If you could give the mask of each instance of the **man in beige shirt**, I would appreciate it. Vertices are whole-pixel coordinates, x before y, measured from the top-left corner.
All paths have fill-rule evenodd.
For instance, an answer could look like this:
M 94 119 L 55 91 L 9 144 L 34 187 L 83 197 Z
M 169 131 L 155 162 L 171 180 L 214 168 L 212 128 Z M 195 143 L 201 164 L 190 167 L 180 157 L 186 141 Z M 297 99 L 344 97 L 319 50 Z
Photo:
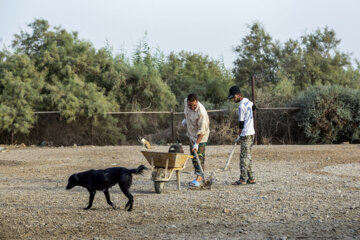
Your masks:
M 208 139 L 210 131 L 209 128 L 209 118 L 206 110 L 204 106 L 199 102 L 196 94 L 189 94 L 187 98 L 185 98 L 184 103 L 184 110 L 185 118 L 182 125 L 187 126 L 187 135 L 190 140 L 190 150 L 192 155 L 195 155 L 194 152 L 198 152 L 199 159 L 203 169 L 204 169 L 205 157 L 205 149 Z M 200 186 L 203 179 L 199 166 L 195 158 L 193 158 L 193 163 L 195 171 L 196 177 L 190 184 L 191 186 L 198 187 Z

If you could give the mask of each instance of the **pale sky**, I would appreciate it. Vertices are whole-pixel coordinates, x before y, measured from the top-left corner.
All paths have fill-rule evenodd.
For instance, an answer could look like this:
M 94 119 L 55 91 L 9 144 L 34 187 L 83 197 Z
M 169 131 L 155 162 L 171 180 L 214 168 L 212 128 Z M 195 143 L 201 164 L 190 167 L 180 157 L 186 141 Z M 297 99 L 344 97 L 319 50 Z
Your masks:
M 312 33 L 318 28 L 322 29 L 326 26 L 335 31 L 339 40 L 341 38 L 340 51 L 352 54 L 352 58 L 360 59 L 360 0 L 354 0 L 100 0 L 0 0 L 0 48 L 9 45 L 14 38 L 13 35 L 23 30 L 28 31 L 27 25 L 37 18 L 47 19 L 52 27 L 60 25 L 68 31 L 78 31 L 80 39 L 90 41 L 97 48 L 105 47 L 107 40 L 113 47 L 115 55 L 123 48 L 130 57 L 135 48 L 146 32 L 148 41 L 151 47 L 158 48 L 167 55 L 172 51 L 177 52 L 182 50 L 205 54 L 217 60 L 223 59 L 226 67 L 231 69 L 236 56 L 232 49 L 241 43 L 241 39 L 250 32 L 247 26 L 257 21 L 263 24 L 266 30 L 273 38 L 283 43 L 290 38 L 297 39 L 302 35 Z

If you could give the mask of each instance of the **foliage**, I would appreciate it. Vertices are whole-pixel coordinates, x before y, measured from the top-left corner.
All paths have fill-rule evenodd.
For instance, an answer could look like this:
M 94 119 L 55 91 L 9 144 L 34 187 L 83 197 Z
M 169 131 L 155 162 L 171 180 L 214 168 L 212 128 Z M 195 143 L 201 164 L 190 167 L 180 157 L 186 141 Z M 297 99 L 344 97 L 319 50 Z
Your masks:
M 236 84 L 240 86 L 242 93 L 246 96 L 250 96 L 250 83 L 253 76 L 256 81 L 257 105 L 263 107 L 287 105 L 292 101 L 301 107 L 307 108 L 296 118 L 309 141 L 316 143 L 331 143 L 345 141 L 358 141 L 359 125 L 355 114 L 359 101 L 355 93 L 348 93 L 349 88 L 360 90 L 360 71 L 359 62 L 354 60 L 358 67 L 354 67 L 349 54 L 342 53 L 337 49 L 340 42 L 334 31 L 326 27 L 322 30 L 318 29 L 314 32 L 303 36 L 298 40 L 290 39 L 283 44 L 273 40 L 261 24 L 255 23 L 249 27 L 249 34 L 244 37 L 239 45 L 234 50 L 238 57 L 234 63 L 233 71 Z M 284 125 L 280 129 L 293 124 L 288 122 L 286 114 L 285 121 L 279 118 L 272 126 L 261 127 L 262 134 L 266 133 L 266 137 L 275 137 L 274 131 L 268 131 L 274 126 Z M 296 100 L 293 100 L 299 93 L 313 86 L 319 87 L 309 91 Z M 330 88 L 330 86 L 345 86 L 343 90 L 339 87 Z M 335 99 L 328 97 L 336 95 Z M 321 104 L 317 102 L 321 97 Z M 328 88 L 322 88 L 322 86 L 329 86 Z M 321 92 L 324 95 L 318 96 Z M 261 120 L 260 125 L 264 123 Z
M 5 129 L 10 132 L 15 133 L 27 133 L 36 120 L 33 111 L 38 109 L 38 105 L 42 99 L 39 93 L 44 84 L 42 75 L 38 73 L 29 58 L 25 55 L 16 54 L 12 55 L 4 52 L 0 61 L 0 129 Z
M 60 111 L 60 116 L 69 123 L 84 118 L 91 118 L 96 126 L 103 128 L 106 127 L 127 133 L 127 127 L 114 128 L 117 123 L 107 112 L 122 110 L 130 111 L 145 110 L 167 110 L 176 104 L 174 95 L 167 84 L 163 82 L 158 67 L 158 58 L 152 56 L 150 47 L 144 48 L 140 42 L 132 64 L 125 56 L 120 54 L 114 57 L 109 46 L 98 50 L 94 49 L 91 43 L 79 40 L 76 32 L 70 33 L 60 27 L 51 28 L 46 20 L 38 19 L 29 25 L 33 32 L 22 32 L 16 35 L 12 45 L 13 49 L 13 54 L 7 51 L 0 52 L 1 60 L 2 102 L 1 129 L 6 129 L 14 133 L 18 132 L 27 133 L 32 127 L 36 119 L 33 111 Z M 25 91 L 26 98 L 21 101 L 15 101 L 19 93 L 15 91 Z M 144 121 L 129 118 L 129 122 L 138 122 L 138 128 L 145 127 Z M 123 135 L 113 133 L 123 140 Z M 31 70 L 32 75 L 26 78 L 30 73 L 23 73 Z M 27 70 L 22 65 L 30 65 Z M 17 124 L 17 120 L 22 122 Z
M 33 30 L 32 34 L 23 32 L 15 37 L 13 44 L 16 53 L 25 54 L 32 60 L 38 72 L 44 76 L 45 82 L 41 92 L 43 99 L 41 106 L 42 110 L 56 110 L 60 111 L 60 115 L 70 122 L 81 116 L 97 118 L 99 116 L 105 117 L 106 112 L 117 109 L 115 101 L 105 95 L 107 82 L 109 79 L 102 81 L 95 80 L 101 78 L 104 71 L 104 61 L 108 60 L 109 56 L 103 49 L 96 52 L 89 42 L 80 41 L 77 37 L 77 33 L 69 33 L 57 26 L 52 32 L 46 20 L 35 20 L 30 26 Z M 99 87 L 96 83 L 101 83 Z
M 271 37 L 260 23 L 255 23 L 249 27 L 251 32 L 243 38 L 240 45 L 236 46 L 234 50 L 238 57 L 235 61 L 233 71 L 236 84 L 242 89 L 249 92 L 250 87 L 251 85 L 252 77 L 255 76 L 257 81 L 255 86 L 259 88 L 265 87 L 268 83 L 277 83 L 276 72 L 278 65 L 278 59 L 277 54 L 279 50 L 279 47 L 277 43 L 273 42 Z
M 234 106 L 227 98 L 229 87 L 237 83 L 245 97 L 249 97 L 252 76 L 256 77 L 256 93 L 258 97 L 257 107 L 287 105 L 297 95 L 312 86 L 319 87 L 305 93 L 311 95 L 311 91 L 326 92 L 321 86 L 340 86 L 355 89 L 351 94 L 346 90 L 334 90 L 332 94 L 342 93 L 341 97 L 335 98 L 349 110 L 339 113 L 338 107 L 332 110 L 325 101 L 316 107 L 333 114 L 336 127 L 329 134 L 324 127 L 331 122 L 325 118 L 315 118 L 317 112 L 311 112 L 309 119 L 319 121 L 315 127 L 304 122 L 299 122 L 311 142 L 338 142 L 344 139 L 358 141 L 358 130 L 358 95 L 356 91 L 360 89 L 360 63 L 355 59 L 355 66 L 349 54 L 341 53 L 337 48 L 340 42 L 334 31 L 328 27 L 300 37 L 297 41 L 290 39 L 283 44 L 274 40 L 261 24 L 255 23 L 249 26 L 249 33 L 233 51 L 238 55 L 232 70 L 226 69 L 221 61 L 212 59 L 201 53 L 194 53 L 183 51 L 166 56 L 158 49 L 154 50 L 148 44 L 146 37 L 140 41 L 134 53 L 129 57 L 122 53 L 115 55 L 109 43 L 103 48 L 96 50 L 90 42 L 79 39 L 77 32 L 68 32 L 60 27 L 51 27 L 47 20 L 37 19 L 29 25 L 31 31 L 16 33 L 10 50 L 4 48 L 0 53 L 0 132 L 11 134 L 29 134 L 37 120 L 35 111 L 60 111 L 60 121 L 75 127 L 75 122 L 91 122 L 92 130 L 100 142 L 122 143 L 141 135 L 150 134 L 169 126 L 169 115 L 154 116 L 145 114 L 115 116 L 106 113 L 116 111 L 164 111 L 172 109 L 182 111 L 184 98 L 190 93 L 197 93 L 200 100 L 207 109 L 222 108 L 232 110 Z M 267 121 L 277 129 L 288 126 L 288 115 L 284 113 Z M 215 131 L 227 134 L 228 122 L 222 122 L 220 116 L 215 118 L 221 127 L 214 126 Z M 271 137 L 272 131 L 267 125 L 263 125 L 262 132 L 266 133 L 266 137 Z M 279 142 L 291 138 L 289 130 L 287 135 L 282 133 L 278 136 Z M 323 98 L 330 102 L 336 100 L 327 98 L 324 92 Z M 85 126 L 81 129 L 89 129 Z
M 161 75 L 158 69 L 158 62 L 156 58 L 151 55 L 151 50 L 146 43 L 144 48 L 141 43 L 140 43 L 135 53 L 134 65 L 129 70 L 126 74 L 126 91 L 125 95 L 128 100 L 128 105 L 127 109 L 134 110 L 152 109 L 163 110 L 167 110 L 176 104 L 175 100 L 175 96 L 171 91 L 168 85 L 162 80 Z
M 234 48 L 238 56 L 234 64 L 235 66 L 233 70 L 235 78 L 235 82 L 242 88 L 246 95 L 249 93 L 249 87 L 252 76 L 256 77 L 256 87 L 271 91 L 275 90 L 275 97 L 277 103 L 280 99 L 285 103 L 291 95 L 295 95 L 309 87 L 313 86 L 332 85 L 339 85 L 354 88 L 360 88 L 360 76 L 359 65 L 356 70 L 351 63 L 351 59 L 349 54 L 341 53 L 337 48 L 341 41 L 336 38 L 335 32 L 326 27 L 322 30 L 319 29 L 312 33 L 300 37 L 300 40 L 289 40 L 283 44 L 272 40 L 271 36 L 267 33 L 262 25 L 258 23 L 254 23 L 250 28 L 250 33 L 242 39 L 242 44 Z
M 218 61 L 213 60 L 205 55 L 182 51 L 178 54 L 172 52 L 168 57 L 168 61 L 162 64 L 160 68 L 161 75 L 165 83 L 167 83 L 176 97 L 179 110 L 183 108 L 183 102 L 189 93 L 195 93 L 198 95 L 201 102 L 208 106 L 219 107 L 227 101 L 226 97 L 228 93 L 228 89 L 234 84 L 232 78 L 231 73 Z
M 356 90 L 337 86 L 323 86 L 321 87 L 314 87 L 310 88 L 300 95 L 292 104 L 294 106 L 300 107 L 300 111 L 296 116 L 296 121 L 298 122 L 299 126 L 303 128 L 306 136 L 311 143 L 338 143 L 346 141 L 355 142 L 360 142 L 360 90 Z
M 119 91 L 122 91 L 126 101 L 122 105 L 122 109 L 128 111 L 168 110 L 174 107 L 176 103 L 176 99 L 169 87 L 162 79 L 158 69 L 159 63 L 158 59 L 151 54 L 151 49 L 146 43 L 140 42 L 134 55 L 134 61 L 133 65 L 128 67 L 125 73 L 126 79 L 124 84 Z M 160 126 L 165 125 L 168 120 L 165 115 L 158 118 L 149 120 L 142 115 L 135 114 L 137 115 L 128 115 L 125 121 L 126 123 L 128 135 L 134 139 L 138 135 L 144 135 L 143 129 L 148 129 L 154 131 Z

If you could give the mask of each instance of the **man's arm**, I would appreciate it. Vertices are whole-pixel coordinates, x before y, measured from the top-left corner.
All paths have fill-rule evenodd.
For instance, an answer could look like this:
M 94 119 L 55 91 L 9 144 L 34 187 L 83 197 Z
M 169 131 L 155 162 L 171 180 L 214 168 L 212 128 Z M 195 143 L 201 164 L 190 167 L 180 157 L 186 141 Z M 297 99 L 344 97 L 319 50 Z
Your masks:
M 244 129 L 245 113 L 245 108 L 242 104 L 240 107 L 239 105 L 239 119 L 238 117 L 239 123 L 239 135 L 240 137 L 243 127 Z
M 202 139 L 204 135 L 203 134 L 199 134 L 198 136 L 197 134 L 197 138 L 196 143 L 199 144 L 200 144 Z
M 198 130 L 196 134 L 197 134 L 197 138 L 196 143 L 200 143 L 203 137 L 206 133 L 209 127 L 209 121 L 207 113 L 205 109 L 201 109 L 201 111 L 198 119 L 197 126 Z
M 198 123 L 199 131 L 197 133 L 197 138 L 196 142 L 195 142 L 193 147 L 193 151 L 196 152 L 198 151 L 198 146 L 201 142 L 202 139 L 204 135 L 203 133 L 205 130 L 208 124 L 207 122 L 206 124 L 205 118 L 202 116 L 201 115 L 198 121 L 200 122 Z
M 197 139 L 196 141 L 192 147 L 192 151 L 195 152 L 199 151 L 198 150 L 199 145 L 204 135 L 203 134 L 199 134 L 197 135 Z
M 242 130 L 244 127 L 244 121 L 239 121 L 239 135 L 241 135 Z

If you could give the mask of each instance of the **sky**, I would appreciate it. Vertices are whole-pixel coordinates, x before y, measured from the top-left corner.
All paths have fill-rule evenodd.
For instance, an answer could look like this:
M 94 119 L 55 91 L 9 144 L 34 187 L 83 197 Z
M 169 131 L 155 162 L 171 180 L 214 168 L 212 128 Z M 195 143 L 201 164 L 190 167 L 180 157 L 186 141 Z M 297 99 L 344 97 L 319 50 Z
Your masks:
M 216 60 L 222 60 L 227 68 L 232 68 L 236 55 L 233 50 L 249 32 L 248 26 L 256 22 L 260 22 L 273 39 L 283 43 L 290 39 L 297 39 L 301 36 L 312 33 L 327 26 L 335 31 L 337 38 L 341 40 L 339 51 L 350 54 L 353 58 L 360 60 L 360 0 L 354 0 L 100 0 L 0 0 L 0 49 L 11 44 L 15 34 L 31 30 L 26 26 L 39 18 L 47 20 L 52 27 L 60 26 L 70 32 L 75 31 L 79 33 L 79 38 L 90 42 L 98 49 L 105 46 L 107 42 L 112 46 L 115 54 L 124 51 L 131 57 L 138 44 L 145 36 L 150 46 L 158 49 L 167 55 L 171 52 L 187 51 L 204 54 Z

